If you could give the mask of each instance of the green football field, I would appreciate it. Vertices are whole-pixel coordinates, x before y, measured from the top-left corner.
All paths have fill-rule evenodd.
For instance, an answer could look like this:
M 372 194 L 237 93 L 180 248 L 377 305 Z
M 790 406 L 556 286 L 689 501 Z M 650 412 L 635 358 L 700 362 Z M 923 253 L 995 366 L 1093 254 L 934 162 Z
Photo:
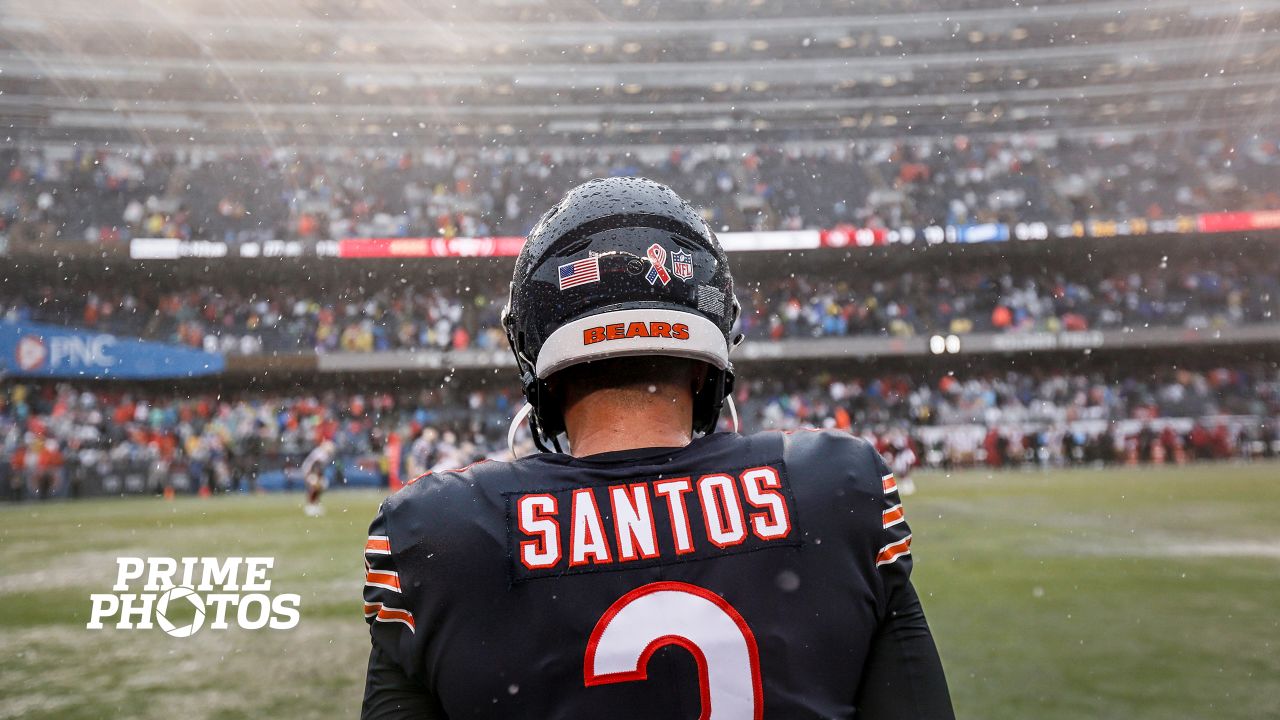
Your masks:
M 916 578 L 940 646 L 960 718 L 1280 718 L 1280 464 L 1222 465 L 1178 469 L 930 474 L 918 477 L 920 491 L 904 501 L 915 534 Z M 359 607 L 362 546 L 378 495 L 335 491 L 325 498 L 329 514 L 317 520 L 302 516 L 299 496 L 113 500 L 0 507 L 0 718 L 325 718 L 357 715 L 367 642 Z M 151 631 L 86 630 L 90 593 L 110 591 L 117 556 L 260 555 L 276 557 L 272 591 L 301 593 L 301 624 L 289 631 L 206 630 L 182 640 Z

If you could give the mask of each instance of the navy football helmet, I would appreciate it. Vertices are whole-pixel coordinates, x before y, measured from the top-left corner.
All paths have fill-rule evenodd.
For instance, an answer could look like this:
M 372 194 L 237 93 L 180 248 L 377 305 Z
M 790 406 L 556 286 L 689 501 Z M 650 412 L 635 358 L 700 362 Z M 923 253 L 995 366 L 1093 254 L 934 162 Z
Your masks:
M 530 422 L 535 444 L 544 451 L 564 429 L 562 410 L 547 390 L 547 381 L 553 374 L 577 364 L 605 358 L 646 355 L 676 356 L 702 361 L 709 366 L 707 381 L 695 399 L 694 431 L 713 432 L 725 397 L 732 392 L 734 372 L 728 353 L 737 340 L 730 335 L 740 312 L 726 256 L 714 233 L 696 211 L 667 186 L 637 176 L 592 180 L 576 187 L 542 217 L 528 237 L 517 260 L 502 321 L 519 370 L 523 392 L 532 409 Z

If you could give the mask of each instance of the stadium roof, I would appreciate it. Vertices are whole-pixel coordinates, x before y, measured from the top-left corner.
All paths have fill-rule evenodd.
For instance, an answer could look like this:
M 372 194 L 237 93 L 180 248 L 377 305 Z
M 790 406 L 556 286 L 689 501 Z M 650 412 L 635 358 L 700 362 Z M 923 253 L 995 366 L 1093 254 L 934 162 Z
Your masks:
M 406 11 L 404 4 L 369 0 L 354 17 L 342 4 L 302 0 L 269 0 L 246 10 L 237 3 L 179 3 L 162 8 L 130 0 L 101 3 L 57 0 L 37 4 L 8 0 L 0 5 L 0 113 L 19 137 L 76 139 L 77 135 L 140 136 L 162 143 L 168 130 L 184 141 L 226 142 L 270 136 L 363 138 L 520 138 L 524 141 L 651 141 L 662 134 L 671 142 L 778 137 L 832 139 L 844 133 L 914 134 L 1139 126 L 1163 122 L 1228 122 L 1269 113 L 1276 101 L 1280 51 L 1280 0 L 1252 0 L 1228 6 L 1179 0 L 1060 2 L 1025 8 L 978 0 L 941 12 L 936 2 L 871 3 L 864 13 L 821 0 L 798 4 L 793 15 L 778 17 L 777 2 L 665 3 L 660 15 L 629 2 L 480 2 L 458 9 L 438 2 Z

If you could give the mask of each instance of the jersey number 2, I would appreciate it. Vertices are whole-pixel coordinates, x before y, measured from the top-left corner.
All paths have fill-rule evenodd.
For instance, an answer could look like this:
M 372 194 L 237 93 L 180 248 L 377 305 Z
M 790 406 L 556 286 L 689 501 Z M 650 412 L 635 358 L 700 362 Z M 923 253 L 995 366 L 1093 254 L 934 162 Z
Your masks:
M 701 704 L 700 720 L 761 720 L 763 713 L 763 693 L 756 640 L 742 616 L 722 598 L 706 589 L 682 582 L 664 581 L 642 586 L 624 595 L 611 605 L 597 623 L 588 641 L 584 665 L 584 683 L 590 686 L 647 679 L 647 665 L 653 653 L 666 645 L 679 645 L 692 655 L 698 667 Z

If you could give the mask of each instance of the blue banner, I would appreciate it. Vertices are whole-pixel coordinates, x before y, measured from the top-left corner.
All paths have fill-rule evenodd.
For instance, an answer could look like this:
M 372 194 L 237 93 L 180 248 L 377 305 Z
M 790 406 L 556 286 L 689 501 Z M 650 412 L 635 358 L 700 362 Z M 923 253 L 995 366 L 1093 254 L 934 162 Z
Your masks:
M 29 377 L 104 379 L 133 379 L 137 380 L 190 377 L 220 373 L 225 367 L 222 355 L 169 344 L 119 337 L 109 334 L 45 324 L 0 322 L 0 375 Z

